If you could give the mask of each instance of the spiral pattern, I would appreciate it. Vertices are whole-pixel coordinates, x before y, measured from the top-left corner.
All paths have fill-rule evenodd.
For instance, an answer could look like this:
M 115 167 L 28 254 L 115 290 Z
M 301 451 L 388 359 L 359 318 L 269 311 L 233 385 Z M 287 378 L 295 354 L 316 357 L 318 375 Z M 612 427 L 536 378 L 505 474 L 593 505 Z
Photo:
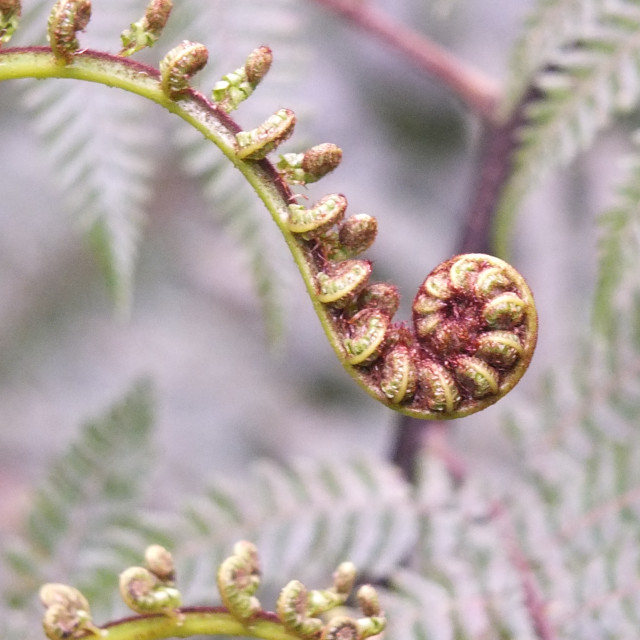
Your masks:
M 512 266 L 497 258 L 482 254 L 464 254 L 447 260 L 435 268 L 422 284 L 413 302 L 413 331 L 401 324 L 393 324 L 383 309 L 362 309 L 344 324 L 346 361 L 355 366 L 369 388 L 376 386 L 383 402 L 410 415 L 425 418 L 445 418 L 460 417 L 478 411 L 495 402 L 513 388 L 527 369 L 537 341 L 537 316 L 530 289 L 520 274 Z
M 491 404 L 510 390 L 519 380 L 528 366 L 537 340 L 537 317 L 530 289 L 520 274 L 512 267 L 498 258 L 482 254 L 468 254 L 452 258 L 438 266 L 423 282 L 413 302 L 413 321 L 415 336 L 414 359 L 417 371 L 417 386 L 413 402 L 416 407 L 446 414 L 466 415 Z

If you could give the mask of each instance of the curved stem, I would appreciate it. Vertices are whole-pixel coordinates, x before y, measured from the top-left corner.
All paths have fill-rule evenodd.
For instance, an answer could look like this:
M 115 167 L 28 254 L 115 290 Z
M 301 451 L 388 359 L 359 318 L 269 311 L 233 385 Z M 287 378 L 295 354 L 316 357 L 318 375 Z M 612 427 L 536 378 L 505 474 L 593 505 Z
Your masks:
M 537 331 L 537 318 L 531 294 L 524 280 L 512 267 L 490 256 L 475 254 L 455 258 L 438 266 L 423 284 L 413 318 L 424 328 L 418 339 L 426 340 L 431 357 L 423 359 L 403 341 L 405 328 L 391 323 L 392 313 L 375 308 L 364 308 L 345 320 L 341 306 L 332 309 L 331 304 L 353 291 L 369 278 L 371 263 L 365 260 L 345 260 L 334 263 L 331 274 L 322 270 L 327 259 L 315 250 L 304 237 L 294 237 L 294 232 L 303 233 L 293 224 L 290 206 L 294 197 L 285 181 L 267 160 L 250 160 L 251 155 L 244 154 L 238 135 L 240 128 L 222 109 L 191 88 L 181 86 L 179 94 L 167 89 L 166 79 L 155 69 L 123 57 L 90 50 L 79 51 L 61 62 L 48 47 L 34 47 L 0 51 L 0 81 L 21 78 L 62 78 L 89 81 L 123 89 L 151 100 L 184 120 L 217 146 L 232 164 L 240 171 L 267 208 L 280 231 L 300 272 L 317 315 L 328 339 L 343 367 L 368 394 L 396 411 L 421 419 L 449 419 L 469 415 L 495 402 L 515 385 L 526 369 L 533 353 Z M 476 336 L 481 325 L 484 329 L 503 326 L 514 328 L 515 333 L 487 332 L 483 340 L 472 341 L 474 351 L 453 357 L 462 335 Z M 452 309 L 463 300 L 480 315 L 478 323 L 468 323 L 469 313 L 459 314 Z M 319 216 L 342 209 L 330 198 L 332 205 L 320 200 L 310 211 Z M 378 350 L 386 341 L 397 342 L 397 349 L 388 348 L 384 365 L 373 361 L 383 354 Z M 433 337 L 429 335 L 428 323 L 435 321 L 439 329 Z M 395 385 L 401 392 L 400 397 L 386 395 Z M 501 281 L 508 283 L 511 290 L 501 293 Z M 497 358 L 501 366 L 500 371 L 490 365 Z M 416 394 L 417 377 L 421 375 L 421 387 Z M 433 352 L 442 350 L 439 363 Z
M 173 637 L 185 637 L 202 635 L 211 636 L 239 636 L 260 638 L 264 640 L 299 640 L 298 636 L 287 631 L 274 615 L 264 612 L 259 614 L 249 622 L 245 623 L 235 618 L 224 609 L 219 607 L 191 607 L 181 609 L 175 616 L 161 615 L 162 614 L 133 617 L 110 623 L 101 629 L 101 639 L 106 640 L 157 640 Z
M 0 81 L 29 78 L 61 78 L 82 80 L 119 88 L 149 99 L 181 118 L 202 133 L 204 137 L 213 142 L 241 173 L 259 196 L 279 228 L 301 274 L 315 310 L 328 339 L 348 373 L 367 391 L 367 387 L 359 378 L 354 368 L 344 365 L 344 351 L 341 339 L 334 327 L 326 307 L 317 300 L 312 265 L 286 225 L 292 194 L 285 182 L 281 180 L 273 165 L 266 160 L 256 161 L 245 161 L 237 157 L 235 134 L 240 130 L 233 120 L 197 91 L 191 89 L 178 101 L 169 98 L 162 90 L 159 71 L 154 68 L 127 58 L 91 50 L 84 50 L 75 54 L 72 61 L 66 65 L 58 62 L 48 47 L 7 48 L 0 51 Z

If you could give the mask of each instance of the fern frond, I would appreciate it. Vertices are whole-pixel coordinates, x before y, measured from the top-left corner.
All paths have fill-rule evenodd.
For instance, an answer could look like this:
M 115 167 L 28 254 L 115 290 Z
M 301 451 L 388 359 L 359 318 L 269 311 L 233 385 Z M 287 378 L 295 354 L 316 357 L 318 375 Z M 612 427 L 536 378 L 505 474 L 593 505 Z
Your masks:
M 277 584 L 295 577 L 310 583 L 326 578 L 327 569 L 347 559 L 355 563 L 360 571 L 374 577 L 387 575 L 407 554 L 417 535 L 417 522 L 408 487 L 393 468 L 379 461 L 358 460 L 323 462 L 305 461 L 284 468 L 266 461 L 254 466 L 245 482 L 218 481 L 210 487 L 205 498 L 193 504 L 187 515 L 191 527 L 180 536 L 185 551 L 178 544 L 176 556 L 187 560 L 181 570 L 185 583 L 201 594 L 210 590 L 216 564 L 236 539 L 249 539 L 260 548 L 264 575 Z
M 157 153 L 152 152 L 162 137 L 149 112 L 149 106 L 123 93 L 75 83 L 45 83 L 33 85 L 25 96 L 27 106 L 34 114 L 34 126 L 48 152 L 56 180 L 68 204 L 72 217 L 86 229 L 104 268 L 110 288 L 119 307 L 126 309 L 130 299 L 134 266 L 145 207 L 151 195 L 151 180 Z
M 528 76 L 528 83 L 535 86 L 541 97 L 526 105 L 524 115 L 526 123 L 519 132 L 520 145 L 514 161 L 514 169 L 499 206 L 498 239 L 499 249 L 503 252 L 511 214 L 528 190 L 553 169 L 568 162 L 591 143 L 598 132 L 608 125 L 617 112 L 630 109 L 637 104 L 640 94 L 640 9 L 634 0 L 621 0 L 604 6 L 598 11 L 594 11 L 597 21 L 589 19 L 578 40 L 573 29 L 568 34 L 573 39 L 557 42 L 550 58 L 538 60 L 534 76 Z
M 522 35 L 513 50 L 511 61 L 511 71 L 507 87 L 507 97 L 506 106 L 509 110 L 522 98 L 527 86 L 534 75 L 550 65 L 562 51 L 569 45 L 589 37 L 598 23 L 607 5 L 605 0 L 595 0 L 587 2 L 583 0 L 540 0 L 525 21 Z
M 163 132 L 153 120 L 151 105 L 121 93 L 79 83 L 29 83 L 25 95 L 25 105 L 34 115 L 34 126 L 50 159 L 54 178 L 64 196 L 71 218 L 79 222 L 86 232 L 104 271 L 108 287 L 118 309 L 126 312 L 130 303 L 133 274 L 145 208 L 151 196 L 151 182 Z M 82 37 L 84 46 L 107 50 L 119 49 L 119 34 L 136 15 L 137 10 L 129 0 L 115 0 L 104 7 L 94 6 L 92 23 Z M 46 25 L 52 2 L 40 0 L 26 6 L 17 40 L 30 44 L 46 42 Z
M 430 454 L 423 459 L 422 473 L 416 498 L 421 519 L 422 534 L 413 566 L 415 574 L 401 573 L 393 578 L 394 589 L 413 602 L 415 625 L 426 631 L 433 623 L 427 610 L 420 611 L 426 601 L 436 597 L 444 611 L 440 612 L 441 621 L 460 638 L 493 637 L 511 637 L 532 640 L 537 637 L 534 622 L 527 606 L 527 596 L 502 514 L 497 511 L 495 500 L 487 488 L 470 478 L 460 485 L 453 481 L 441 460 Z
M 627 175 L 618 190 L 618 197 L 616 205 L 602 215 L 600 221 L 600 231 L 598 280 L 594 299 L 594 327 L 604 338 L 611 339 L 619 334 L 620 319 L 632 317 L 638 313 L 640 292 L 640 136 L 636 133 L 636 153 L 627 162 Z
M 613 637 L 625 640 L 637 636 L 640 587 L 636 571 L 640 538 L 640 435 L 636 427 L 640 418 L 640 346 L 637 341 L 626 339 L 593 345 L 588 356 L 576 366 L 573 401 L 559 400 L 555 385 L 545 386 L 544 403 L 547 407 L 544 418 L 517 422 L 518 459 L 524 461 L 521 482 L 512 482 L 508 507 L 517 526 L 521 546 L 526 552 L 547 601 L 554 603 L 553 623 L 559 637 Z M 617 318 L 617 328 L 622 336 L 638 335 L 640 320 L 637 312 Z M 630 265 L 623 263 L 620 269 L 620 287 L 611 289 L 611 295 L 624 297 L 625 274 Z
M 387 615 L 388 621 L 386 632 L 391 638 L 427 638 L 435 640 L 452 640 L 456 638 L 465 639 L 458 634 L 453 608 L 453 600 L 447 589 L 436 581 L 409 570 L 400 570 L 394 575 L 390 590 L 379 589 L 381 603 Z
M 137 558 L 152 531 L 158 537 L 158 530 L 138 513 L 134 521 L 131 513 L 145 483 L 150 456 L 150 441 L 152 418 L 152 401 L 149 383 L 139 381 L 124 398 L 114 405 L 102 416 L 85 424 L 79 437 L 53 465 L 45 482 L 35 494 L 24 534 L 4 555 L 7 572 L 2 590 L 10 609 L 27 616 L 27 623 L 38 624 L 40 607 L 33 600 L 41 583 L 52 581 L 64 581 L 78 585 L 89 598 L 107 605 L 105 594 L 112 591 L 104 585 L 125 563 Z

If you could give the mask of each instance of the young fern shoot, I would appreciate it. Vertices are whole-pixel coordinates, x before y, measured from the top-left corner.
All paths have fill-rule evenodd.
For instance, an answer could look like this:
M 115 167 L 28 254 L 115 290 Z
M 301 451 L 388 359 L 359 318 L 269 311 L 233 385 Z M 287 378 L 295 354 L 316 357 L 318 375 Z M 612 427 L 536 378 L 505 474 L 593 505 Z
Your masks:
M 277 612 L 266 612 L 254 594 L 260 585 L 260 563 L 256 546 L 247 541 L 240 541 L 235 544 L 232 555 L 223 561 L 218 570 L 217 585 L 224 606 L 181 607 L 182 596 L 176 585 L 172 555 L 160 545 L 151 545 L 145 552 L 145 565 L 129 567 L 119 575 L 119 590 L 124 602 L 138 615 L 98 627 L 93 621 L 87 600 L 77 589 L 63 584 L 49 583 L 40 588 L 40 598 L 45 608 L 43 627 L 48 639 L 53 640 L 96 637 L 106 640 L 159 640 L 163 638 L 203 635 L 232 635 L 277 640 L 364 640 L 383 631 L 387 624 L 375 590 L 371 585 L 363 585 L 358 589 L 357 598 L 361 616 L 336 615 L 324 620 L 317 617 L 344 605 L 353 588 L 356 575 L 355 567 L 347 562 L 341 564 L 333 575 L 333 585 L 327 589 L 308 591 L 301 582 L 294 580 L 283 588 L 278 599 Z
M 331 143 L 320 144 L 303 153 L 283 153 L 275 167 L 266 157 L 292 136 L 296 119 L 292 110 L 282 108 L 253 129 L 244 130 L 228 114 L 251 95 L 271 67 L 272 51 L 264 45 L 251 52 L 244 66 L 224 76 L 215 86 L 210 100 L 190 86 L 191 77 L 205 66 L 209 55 L 204 45 L 185 40 L 166 54 L 157 70 L 126 57 L 143 46 L 153 45 L 169 14 L 171 2 L 152 1 L 143 19 L 123 35 L 124 50 L 118 55 L 81 49 L 76 34 L 87 26 L 91 11 L 90 0 L 59 0 L 52 11 L 48 30 L 51 48 L 6 49 L 0 52 L 0 80 L 18 77 L 61 77 L 82 79 L 124 88 L 156 102 L 188 122 L 213 142 L 245 177 L 269 211 L 282 234 L 299 269 L 316 312 L 335 353 L 347 371 L 374 398 L 393 409 L 417 418 L 434 419 L 463 417 L 491 405 L 516 385 L 531 361 L 537 338 L 537 316 L 532 294 L 522 276 L 511 265 L 483 253 L 457 256 L 437 266 L 422 284 L 413 302 L 413 324 L 394 321 L 400 297 L 395 286 L 385 283 L 369 283 L 373 263 L 359 256 L 373 244 L 379 227 L 374 217 L 362 214 L 346 217 L 347 199 L 343 194 L 329 194 L 307 207 L 297 203 L 293 187 L 317 181 L 340 164 L 342 149 Z M 0 5 L 1 16 L 6 23 L 11 14 Z

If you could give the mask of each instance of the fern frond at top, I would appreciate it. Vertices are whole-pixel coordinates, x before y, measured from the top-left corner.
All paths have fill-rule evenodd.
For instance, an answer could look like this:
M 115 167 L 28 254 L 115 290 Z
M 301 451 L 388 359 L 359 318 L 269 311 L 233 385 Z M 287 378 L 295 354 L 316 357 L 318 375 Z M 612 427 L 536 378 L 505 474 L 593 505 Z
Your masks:
M 514 161 L 514 168 L 499 205 L 499 220 L 497 226 L 497 243 L 500 251 L 505 251 L 507 234 L 512 213 L 526 192 L 545 175 L 558 166 L 567 163 L 590 144 L 597 133 L 609 123 L 617 112 L 631 109 L 640 99 L 640 6 L 632 0 L 621 0 L 602 9 L 585 34 L 577 40 L 566 40 L 549 59 L 538 61 L 545 67 L 536 69 L 529 82 L 540 95 L 525 105 L 524 115 L 525 123 L 519 132 L 520 145 Z

